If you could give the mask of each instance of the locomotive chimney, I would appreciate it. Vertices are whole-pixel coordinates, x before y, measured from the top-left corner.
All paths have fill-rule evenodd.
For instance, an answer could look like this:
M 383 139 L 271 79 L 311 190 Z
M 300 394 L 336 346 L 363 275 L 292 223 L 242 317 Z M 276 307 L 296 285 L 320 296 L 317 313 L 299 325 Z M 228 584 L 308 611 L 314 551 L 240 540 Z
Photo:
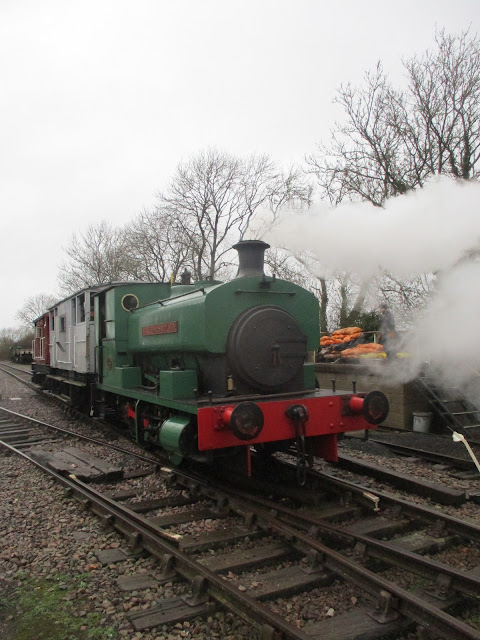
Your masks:
M 271 246 L 260 240 L 242 240 L 232 247 L 237 250 L 239 255 L 239 266 L 236 278 L 258 276 L 260 277 L 264 275 L 264 252 Z

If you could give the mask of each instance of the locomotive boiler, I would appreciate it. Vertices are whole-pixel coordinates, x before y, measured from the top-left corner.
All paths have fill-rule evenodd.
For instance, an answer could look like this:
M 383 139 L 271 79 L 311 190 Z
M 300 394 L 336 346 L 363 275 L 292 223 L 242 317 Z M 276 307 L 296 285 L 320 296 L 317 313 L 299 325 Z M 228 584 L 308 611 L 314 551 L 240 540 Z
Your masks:
M 302 462 L 308 454 L 336 461 L 338 433 L 368 428 L 383 421 L 388 413 L 388 400 L 379 392 L 364 394 L 316 390 L 314 364 L 307 361 L 307 354 L 317 349 L 319 342 L 319 307 L 314 295 L 293 283 L 264 275 L 264 252 L 269 246 L 260 240 L 238 242 L 239 265 L 237 277 L 227 283 L 203 282 L 178 284 L 127 284 L 106 286 L 94 294 L 95 373 L 89 401 L 92 412 L 102 415 L 115 414 L 128 426 L 137 441 L 160 446 L 169 453 L 173 463 L 189 457 L 210 459 L 233 452 L 244 452 L 248 469 L 252 449 L 270 451 L 296 443 Z

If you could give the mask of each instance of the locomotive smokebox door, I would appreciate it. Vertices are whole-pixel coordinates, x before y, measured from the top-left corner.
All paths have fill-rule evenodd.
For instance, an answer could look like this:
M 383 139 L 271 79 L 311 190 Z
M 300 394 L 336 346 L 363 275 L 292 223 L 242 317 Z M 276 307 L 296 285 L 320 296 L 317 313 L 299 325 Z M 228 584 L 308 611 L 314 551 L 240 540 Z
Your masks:
M 301 372 L 305 360 L 307 339 L 296 321 L 288 312 L 274 306 L 259 306 L 247 310 L 237 319 L 230 333 L 228 347 L 229 360 L 236 379 L 240 379 L 255 389 L 270 390 L 283 388 L 296 379 Z

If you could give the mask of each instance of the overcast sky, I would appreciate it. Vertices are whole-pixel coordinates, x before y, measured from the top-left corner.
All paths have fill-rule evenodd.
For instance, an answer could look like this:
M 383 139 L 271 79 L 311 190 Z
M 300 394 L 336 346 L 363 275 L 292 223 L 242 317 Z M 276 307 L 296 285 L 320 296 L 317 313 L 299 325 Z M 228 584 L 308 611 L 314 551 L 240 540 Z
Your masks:
M 320 140 L 328 140 L 330 128 L 342 114 L 331 102 L 340 83 L 361 83 L 364 72 L 381 60 L 390 78 L 401 84 L 403 60 L 432 46 L 436 26 L 455 34 L 470 27 L 472 34 L 480 33 L 480 0 L 404 0 L 397 2 L 370 0 L 238 0 L 0 0 L 0 201 L 2 250 L 0 261 L 0 281 L 3 303 L 0 309 L 0 328 L 16 326 L 15 314 L 29 295 L 57 292 L 57 268 L 73 233 L 103 219 L 120 225 L 154 202 L 156 192 L 166 186 L 177 164 L 210 145 L 237 155 L 266 152 L 285 166 L 301 162 Z

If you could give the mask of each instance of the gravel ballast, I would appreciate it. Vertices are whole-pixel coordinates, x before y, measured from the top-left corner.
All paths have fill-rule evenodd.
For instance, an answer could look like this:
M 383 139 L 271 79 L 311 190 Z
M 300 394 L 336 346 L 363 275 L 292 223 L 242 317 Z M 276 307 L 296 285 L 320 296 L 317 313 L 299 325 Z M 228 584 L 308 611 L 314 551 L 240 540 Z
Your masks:
M 227 640 L 254 640 L 258 636 L 245 623 L 230 613 L 220 612 L 207 617 L 147 632 L 136 632 L 127 617 L 128 613 L 148 608 L 161 599 L 175 596 L 186 591 L 186 586 L 168 584 L 136 592 L 122 592 L 116 584 L 117 577 L 139 572 L 156 573 L 159 563 L 152 557 L 130 558 L 118 564 L 102 565 L 95 554 L 98 550 L 126 548 L 125 540 L 117 533 L 104 530 L 97 518 L 82 510 L 79 504 L 63 496 L 63 490 L 27 461 L 0 453 L 0 638 L 4 640 L 80 638 L 125 638 L 136 640 L 171 640 L 179 638 L 221 638 Z M 307 601 L 303 595 L 287 601 L 279 599 L 271 603 L 272 609 L 284 612 L 289 622 L 301 626 L 355 607 L 362 597 L 356 590 L 336 581 L 326 589 L 314 589 Z M 18 635 L 19 621 L 26 613 L 26 601 L 31 608 L 32 602 L 24 599 L 19 602 L 18 594 L 41 592 L 46 581 L 57 597 L 56 606 L 64 609 L 67 617 L 76 623 L 75 630 L 63 635 Z M 360 441 L 350 444 L 346 438 L 341 446 L 358 456 L 403 472 L 471 492 L 480 489 L 478 480 L 459 480 L 449 476 L 446 471 L 419 460 L 414 461 L 393 455 L 382 445 Z M 94 435 L 90 426 L 70 419 L 12 378 L 0 372 L 0 405 L 61 427 Z M 353 474 L 319 461 L 318 467 L 363 484 L 373 491 L 377 488 L 398 494 L 407 499 L 439 508 L 427 499 L 412 496 L 370 478 Z M 460 507 L 441 507 L 442 511 L 478 522 L 478 504 L 468 503 Z M 136 445 L 120 437 L 115 444 L 132 450 L 141 451 Z M 261 581 L 261 576 L 253 573 L 244 577 L 251 585 Z M 113 452 L 112 461 L 117 460 L 119 454 Z
M 208 617 L 137 633 L 127 618 L 127 613 L 150 608 L 156 601 L 185 593 L 187 586 L 168 584 L 136 592 L 122 592 L 115 582 L 121 576 L 141 572 L 158 573 L 158 561 L 151 556 L 128 559 L 116 564 L 102 565 L 95 554 L 98 550 L 126 548 L 126 542 L 119 533 L 106 531 L 95 516 L 83 510 L 77 502 L 64 496 L 64 490 L 28 461 L 0 451 L 0 639 L 5 640 L 40 640 L 88 638 L 142 640 L 175 640 L 192 637 L 197 639 L 220 638 L 227 640 L 253 640 L 257 636 L 243 621 L 227 612 L 220 611 Z M 0 405 L 66 429 L 85 431 L 89 428 L 62 416 L 57 408 L 48 404 L 19 382 L 0 371 Z M 71 627 L 42 629 L 38 613 L 35 629 L 21 630 L 21 620 L 32 611 L 22 610 L 22 603 L 40 609 L 46 605 L 26 598 L 19 600 L 19 594 L 42 592 L 46 584 L 59 598 L 55 602 L 57 622 L 64 617 L 77 624 Z M 121 438 L 116 444 L 138 450 L 135 444 Z

